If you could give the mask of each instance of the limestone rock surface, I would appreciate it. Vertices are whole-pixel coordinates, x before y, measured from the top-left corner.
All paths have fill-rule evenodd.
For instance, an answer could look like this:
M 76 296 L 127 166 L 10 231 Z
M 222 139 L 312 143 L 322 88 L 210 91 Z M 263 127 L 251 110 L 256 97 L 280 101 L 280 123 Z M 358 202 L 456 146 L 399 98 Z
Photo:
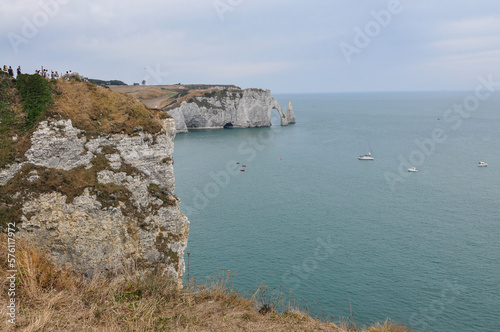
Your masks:
M 38 124 L 31 138 L 31 147 L 26 153 L 23 161 L 4 167 L 0 172 L 0 185 L 9 196 L 13 206 L 19 206 L 19 219 L 17 236 L 25 238 L 47 251 L 55 261 L 68 264 L 89 275 L 99 271 L 113 271 L 132 265 L 147 269 L 157 268 L 181 282 L 184 269 L 183 253 L 187 245 L 189 222 L 179 209 L 179 200 L 174 194 L 175 183 L 172 158 L 174 146 L 173 141 L 176 133 L 174 119 L 170 118 L 162 120 L 162 131 L 153 134 L 141 131 L 133 134 L 107 134 L 92 138 L 85 136 L 84 131 L 74 127 L 71 120 L 50 118 Z
M 270 90 L 250 89 L 235 91 L 223 91 L 214 95 L 202 96 L 198 96 L 189 101 L 185 101 L 178 107 L 167 111 L 176 121 L 176 128 L 177 132 L 185 132 L 190 129 L 208 129 L 262 127 L 271 126 L 271 114 L 273 109 L 276 109 L 279 114 L 282 126 L 286 126 L 290 123 L 295 123 L 295 117 L 290 102 L 286 115 L 282 110 L 278 102 L 271 95 Z

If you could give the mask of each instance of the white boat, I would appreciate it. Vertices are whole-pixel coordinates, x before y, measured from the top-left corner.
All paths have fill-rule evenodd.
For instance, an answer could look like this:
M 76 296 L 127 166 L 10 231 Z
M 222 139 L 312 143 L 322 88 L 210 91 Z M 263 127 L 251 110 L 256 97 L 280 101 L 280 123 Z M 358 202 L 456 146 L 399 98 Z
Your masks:
M 374 160 L 374 158 L 369 151 L 368 153 L 364 155 L 360 155 L 358 158 L 358 160 Z
M 415 168 L 417 167 L 412 167 L 408 169 L 408 172 L 417 172 L 419 171 Z
M 481 161 L 482 162 L 480 162 L 476 165 L 479 167 L 486 167 L 489 165 L 486 163 Z

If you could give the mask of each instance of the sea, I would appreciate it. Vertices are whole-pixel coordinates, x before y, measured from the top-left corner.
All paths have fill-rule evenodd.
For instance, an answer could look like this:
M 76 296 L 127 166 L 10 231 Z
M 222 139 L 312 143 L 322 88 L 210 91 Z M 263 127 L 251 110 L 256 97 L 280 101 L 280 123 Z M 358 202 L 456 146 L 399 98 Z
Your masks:
M 230 285 L 241 294 L 251 296 L 260 289 L 256 297 L 264 303 L 288 305 L 288 301 L 321 318 L 355 322 L 359 327 L 390 319 L 419 331 L 500 331 L 500 94 L 484 89 L 467 91 L 301 94 L 282 94 L 274 96 L 284 108 L 292 101 L 297 124 L 281 127 L 277 110 L 272 111 L 272 126 L 264 128 L 206 130 L 178 134 L 175 140 L 174 165 L 177 195 L 181 200 L 181 210 L 190 219 L 190 233 L 185 259 L 188 266 L 184 279 L 209 282 L 230 274 Z M 375 158 L 371 161 L 358 160 L 358 156 L 369 153 Z M 488 167 L 477 167 L 479 161 L 487 162 Z M 416 167 L 418 172 L 408 173 L 409 167 Z

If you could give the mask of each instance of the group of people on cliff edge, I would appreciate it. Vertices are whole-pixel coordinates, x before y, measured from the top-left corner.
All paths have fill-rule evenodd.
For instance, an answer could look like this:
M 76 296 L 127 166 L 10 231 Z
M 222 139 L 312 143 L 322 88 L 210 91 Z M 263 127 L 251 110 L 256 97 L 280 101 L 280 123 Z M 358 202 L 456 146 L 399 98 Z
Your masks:
M 57 79 L 60 77 L 58 71 L 51 71 L 50 76 L 49 74 L 49 70 L 47 69 L 42 69 L 40 70 L 35 70 L 35 74 L 37 74 L 43 77 L 44 78 L 49 79 Z
M 50 74 L 48 69 L 44 69 L 42 66 L 42 69 L 39 69 L 35 70 L 35 74 L 39 75 L 47 79 L 58 79 L 60 78 L 72 76 L 74 74 L 71 70 L 67 71 L 65 75 L 61 74 L 61 76 L 58 71 L 54 71 L 52 70 L 51 69 Z M 14 71 L 11 66 L 4 65 L 2 70 L 10 75 L 10 76 L 15 77 L 14 72 Z M 21 67 L 22 66 L 18 66 L 17 71 L 17 76 L 21 74 L 22 74 Z
M 72 70 L 66 71 L 66 73 L 64 74 L 60 74 L 58 73 L 60 72 L 51 70 L 49 75 L 49 70 L 47 69 L 43 69 L 43 66 L 41 70 L 36 70 L 35 73 L 36 74 L 40 75 L 45 78 L 48 79 L 56 79 L 63 78 L 66 80 L 68 80 L 68 78 L 74 75 L 79 75 L 76 73 L 72 72 Z
M 11 66 L 8 66 L 8 68 L 5 64 L 3 67 L 3 71 L 8 73 L 10 76 L 14 77 L 14 72 Z M 21 66 L 18 66 L 17 71 L 17 75 L 20 75 L 21 73 Z

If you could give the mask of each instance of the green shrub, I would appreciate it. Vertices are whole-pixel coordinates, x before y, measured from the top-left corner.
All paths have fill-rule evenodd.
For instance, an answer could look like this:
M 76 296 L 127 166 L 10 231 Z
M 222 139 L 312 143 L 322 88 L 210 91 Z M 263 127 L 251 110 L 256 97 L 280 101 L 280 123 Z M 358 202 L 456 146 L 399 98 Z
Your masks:
M 45 79 L 39 75 L 20 74 L 16 80 L 16 85 L 22 97 L 23 103 L 23 108 L 26 113 L 26 125 L 29 129 L 36 124 L 39 118 L 53 102 L 52 97 L 52 85 Z
M 12 150 L 12 145 L 13 127 L 17 127 L 15 113 L 11 106 L 14 98 L 10 91 L 14 86 L 12 78 L 4 72 L 0 71 L 0 144 L 0 167 L 11 161 L 15 158 L 14 153 Z M 0 220 L 3 213 L 1 207 L 0 209 Z

